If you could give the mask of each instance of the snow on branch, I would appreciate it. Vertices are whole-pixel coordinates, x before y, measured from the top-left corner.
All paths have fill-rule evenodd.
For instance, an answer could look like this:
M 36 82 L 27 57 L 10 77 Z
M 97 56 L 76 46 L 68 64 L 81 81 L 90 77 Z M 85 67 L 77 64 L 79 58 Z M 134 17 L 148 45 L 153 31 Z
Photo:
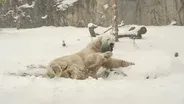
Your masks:
M 172 21 L 170 24 L 170 26 L 178 25 L 177 24 L 177 22 L 176 21 Z
M 88 23 L 88 28 L 93 27 L 98 27 L 98 26 L 92 23 Z
M 35 2 L 34 2 L 30 5 L 27 3 L 18 7 L 21 9 L 22 8 L 33 8 L 35 6 Z
M 72 4 L 78 1 L 79 0 L 57 0 L 57 2 L 58 6 L 56 7 L 60 8 L 58 9 L 63 11 L 67 9 L 69 7 L 74 5 Z
M 108 9 L 109 5 L 107 4 L 103 5 L 103 6 L 105 10 Z
M 40 18 L 45 19 L 49 16 L 47 15 L 43 16 Z

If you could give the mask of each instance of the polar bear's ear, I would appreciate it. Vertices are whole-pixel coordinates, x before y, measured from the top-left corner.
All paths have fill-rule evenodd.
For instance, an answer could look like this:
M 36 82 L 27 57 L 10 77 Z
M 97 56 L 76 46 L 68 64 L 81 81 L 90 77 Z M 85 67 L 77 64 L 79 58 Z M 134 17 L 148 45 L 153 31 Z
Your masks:
M 110 44 L 111 43 L 115 43 L 115 36 L 110 34 L 108 34 L 109 35 L 106 35 L 105 39 L 107 40 L 104 40 Z

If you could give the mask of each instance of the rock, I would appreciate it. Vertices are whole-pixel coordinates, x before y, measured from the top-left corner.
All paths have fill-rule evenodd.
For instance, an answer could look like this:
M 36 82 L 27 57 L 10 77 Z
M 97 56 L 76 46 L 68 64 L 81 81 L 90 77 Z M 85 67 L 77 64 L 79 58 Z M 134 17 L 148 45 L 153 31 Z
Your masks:
M 179 56 L 179 53 L 177 51 L 174 56 L 177 57 Z

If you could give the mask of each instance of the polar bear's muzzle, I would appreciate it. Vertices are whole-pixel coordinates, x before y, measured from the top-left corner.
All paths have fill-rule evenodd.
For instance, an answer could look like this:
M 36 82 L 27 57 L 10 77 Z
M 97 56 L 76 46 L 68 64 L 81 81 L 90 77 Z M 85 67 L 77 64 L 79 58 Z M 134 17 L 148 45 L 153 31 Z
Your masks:
M 102 53 L 109 51 L 111 51 L 112 52 L 114 47 L 114 43 L 111 43 L 107 44 L 109 43 L 104 43 L 103 45 L 102 43 L 101 49 L 100 49 Z
M 110 51 L 113 51 L 114 45 L 114 43 L 110 43 L 109 45 L 111 49 Z

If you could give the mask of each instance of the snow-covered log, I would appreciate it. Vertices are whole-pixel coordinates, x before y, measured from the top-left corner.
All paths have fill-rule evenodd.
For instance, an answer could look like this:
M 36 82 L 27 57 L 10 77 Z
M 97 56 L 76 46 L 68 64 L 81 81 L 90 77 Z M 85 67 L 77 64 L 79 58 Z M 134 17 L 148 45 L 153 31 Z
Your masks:
M 142 35 L 146 34 L 147 32 L 147 28 L 144 26 L 135 25 L 131 25 L 127 31 L 126 30 L 122 32 L 124 33 L 119 33 L 118 38 L 129 37 L 129 38 L 138 39 L 142 39 Z

